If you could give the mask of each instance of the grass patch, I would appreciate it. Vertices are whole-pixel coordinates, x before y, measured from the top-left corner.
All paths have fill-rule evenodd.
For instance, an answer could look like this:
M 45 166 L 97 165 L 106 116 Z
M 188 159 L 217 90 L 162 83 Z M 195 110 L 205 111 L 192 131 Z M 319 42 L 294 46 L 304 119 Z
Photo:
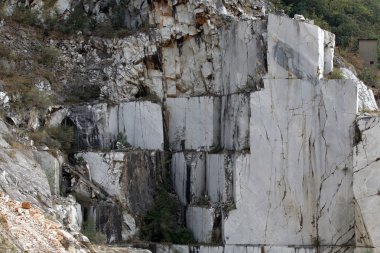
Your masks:
M 342 72 L 339 68 L 334 68 L 332 72 L 327 75 L 327 78 L 330 79 L 344 79 L 344 76 Z
M 376 71 L 373 69 L 367 68 L 363 68 L 361 72 L 359 73 L 358 78 L 362 80 L 366 85 L 374 87 L 378 87 L 379 85 L 379 79 L 378 79 Z

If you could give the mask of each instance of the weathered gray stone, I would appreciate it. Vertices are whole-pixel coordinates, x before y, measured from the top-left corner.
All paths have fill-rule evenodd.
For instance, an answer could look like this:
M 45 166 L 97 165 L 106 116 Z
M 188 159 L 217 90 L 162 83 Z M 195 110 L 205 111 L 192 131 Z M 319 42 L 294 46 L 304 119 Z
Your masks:
M 222 154 L 207 154 L 206 165 L 206 190 L 208 198 L 213 202 L 219 203 L 223 202 L 227 200 L 226 183 L 225 174 L 227 169 L 227 158 Z
M 220 98 L 216 97 L 193 97 L 191 98 L 168 98 L 169 126 L 168 135 L 171 149 L 175 151 L 186 150 L 196 150 L 200 149 L 205 150 L 210 150 L 219 146 L 220 116 Z
M 50 187 L 50 188 L 52 195 L 60 196 L 60 179 L 61 165 L 63 161 L 62 157 L 59 157 L 59 153 L 57 151 L 57 154 L 58 158 L 55 157 L 50 153 L 46 151 L 33 151 L 34 157 L 41 167 L 45 171 Z
M 190 252 L 205 253 L 224 253 L 224 247 L 220 246 L 210 246 L 204 245 L 206 246 L 196 246 L 190 247 Z
M 163 161 L 164 157 L 162 152 L 154 151 L 132 151 L 128 152 L 109 152 L 111 153 L 94 152 L 78 153 L 75 157 L 82 157 L 87 163 L 89 167 L 90 179 L 103 187 L 110 196 L 115 196 L 135 214 L 141 214 L 148 210 L 153 201 L 156 188 L 159 181 L 159 176 L 162 171 Z
M 52 201 L 49 182 L 44 169 L 42 169 L 39 163 L 34 158 L 32 151 L 27 149 L 23 149 L 11 148 L 7 149 L 1 148 L 0 153 L 1 160 L 0 167 L 0 191 L 4 192 L 9 195 L 13 199 L 19 201 L 30 201 L 32 205 L 39 207 L 46 210 L 47 208 L 52 207 Z

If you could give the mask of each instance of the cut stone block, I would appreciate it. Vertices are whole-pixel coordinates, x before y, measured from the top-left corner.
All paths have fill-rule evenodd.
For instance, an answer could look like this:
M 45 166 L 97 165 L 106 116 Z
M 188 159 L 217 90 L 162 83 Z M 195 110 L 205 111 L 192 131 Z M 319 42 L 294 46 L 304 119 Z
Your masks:
M 324 73 L 325 75 L 331 73 L 333 70 L 333 60 L 334 56 L 335 40 L 335 34 L 331 33 L 327 31 L 324 31 Z
M 224 237 L 227 244 L 262 244 L 285 245 L 313 245 L 317 239 L 321 245 L 340 245 L 351 244 L 354 232 L 354 213 L 352 185 L 352 158 L 351 154 L 353 134 L 352 123 L 355 119 L 356 103 L 356 87 L 350 81 L 338 80 L 322 81 L 316 85 L 306 81 L 286 79 L 264 81 L 265 89 L 251 94 L 251 118 L 256 120 L 251 122 L 250 135 L 251 156 L 250 167 L 236 170 L 234 177 L 236 210 L 231 210 L 224 224 Z
M 227 150 L 249 150 L 249 125 L 250 119 L 249 94 L 235 94 L 233 95 L 223 96 L 221 99 L 221 147 Z
M 184 95 L 191 96 L 195 96 L 211 94 L 218 95 L 226 95 L 243 91 L 250 91 L 255 89 L 261 78 L 266 72 L 265 65 L 265 46 L 262 40 L 262 34 L 265 30 L 266 22 L 262 20 L 246 19 L 248 20 L 230 21 L 228 26 L 222 27 L 211 34 L 197 33 L 197 36 L 192 37 L 188 37 L 184 40 L 174 42 L 162 48 L 164 75 L 167 81 L 167 94 L 170 96 L 179 96 Z M 187 25 L 176 25 L 177 30 L 189 30 Z M 176 12 L 184 6 L 180 4 L 176 6 Z M 171 25 L 164 24 L 166 33 Z
M 193 202 L 196 202 L 199 198 L 204 197 L 206 179 L 205 181 L 205 153 L 199 152 L 189 152 L 187 153 L 179 152 L 173 154 L 172 159 L 172 178 L 174 185 L 175 190 L 180 200 L 183 205 L 189 204 Z
M 324 66 L 324 31 L 317 26 L 305 22 L 301 22 L 284 16 L 269 14 L 268 21 L 268 78 L 287 79 L 285 78 L 305 79 L 310 80 L 323 78 Z
M 210 243 L 212 242 L 212 232 L 214 224 L 214 218 L 215 216 L 213 208 L 205 208 L 201 207 L 189 206 L 186 213 L 187 226 L 193 233 L 194 237 L 197 242 Z M 203 251 L 206 252 L 208 251 Z
M 224 247 L 220 246 L 210 246 L 204 245 L 206 246 L 196 246 L 190 247 L 190 252 L 203 253 L 224 253 Z
M 74 146 L 79 149 L 90 148 L 111 148 L 115 147 L 118 140 L 118 135 L 123 137 L 124 141 L 123 145 L 139 148 L 155 150 L 163 150 L 163 126 L 161 105 L 146 101 L 128 102 L 113 106 L 102 103 L 103 104 L 72 106 L 66 113 L 66 117 L 59 117 L 63 119 L 62 124 L 70 126 L 74 126 Z
M 171 149 L 175 151 L 188 150 L 211 150 L 219 146 L 220 122 L 220 98 L 216 97 L 194 97 L 190 98 L 168 98 L 167 102 L 169 115 L 169 128 L 168 135 Z
M 221 67 L 220 72 L 215 72 L 215 85 L 222 83 L 222 94 L 225 95 L 241 91 L 250 91 L 255 88 L 263 74 L 266 72 L 265 67 L 264 47 L 261 36 L 262 32 L 265 30 L 263 21 L 259 20 L 245 20 L 247 21 L 232 22 L 231 25 L 221 31 L 220 38 L 221 56 Z M 220 73 L 220 77 L 216 76 Z

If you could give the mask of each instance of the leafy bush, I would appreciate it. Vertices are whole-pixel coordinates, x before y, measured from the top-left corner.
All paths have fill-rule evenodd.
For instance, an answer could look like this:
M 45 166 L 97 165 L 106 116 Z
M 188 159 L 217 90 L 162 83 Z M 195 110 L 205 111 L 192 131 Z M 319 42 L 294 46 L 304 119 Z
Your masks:
M 377 77 L 376 73 L 373 69 L 367 68 L 363 68 L 363 69 L 358 76 L 366 85 L 373 86 L 373 87 L 377 85 L 379 81 Z
M 44 4 L 44 7 L 47 8 L 51 8 L 56 4 L 57 0 L 43 0 Z
M 41 91 L 35 87 L 34 87 L 29 90 L 21 95 L 21 101 L 17 101 L 16 103 L 18 107 L 23 108 L 36 108 L 39 110 L 43 111 L 53 104 L 50 96 Z
M 144 223 L 141 229 L 141 234 L 144 239 L 149 241 L 158 242 L 171 242 L 181 244 L 186 244 L 193 243 L 194 239 L 192 233 L 188 229 L 181 227 L 177 224 L 178 216 L 178 206 L 176 201 L 166 190 L 161 190 L 156 197 L 155 202 L 153 206 L 144 219 Z
M 343 79 L 344 77 L 344 76 L 342 72 L 339 68 L 334 68 L 332 72 L 328 75 L 328 79 Z
M 43 48 L 40 56 L 39 63 L 40 63 L 48 67 L 52 67 L 57 63 L 60 53 L 59 49 L 56 48 L 52 46 L 48 46 L 50 47 Z
M 40 26 L 41 24 L 40 19 L 39 21 L 37 13 L 28 8 L 19 7 L 15 9 L 12 15 L 12 19 L 17 22 L 20 23 L 32 26 Z

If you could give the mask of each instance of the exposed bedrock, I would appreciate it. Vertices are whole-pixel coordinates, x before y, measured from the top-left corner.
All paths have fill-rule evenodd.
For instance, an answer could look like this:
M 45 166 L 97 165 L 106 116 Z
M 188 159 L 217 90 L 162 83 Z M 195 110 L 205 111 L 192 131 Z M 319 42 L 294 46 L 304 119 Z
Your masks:
M 47 152 L 15 153 L 21 163 L 12 167 L 12 154 L 4 153 L 4 162 L 18 174 L 23 174 L 30 156 L 37 160 L 36 173 L 31 179 L 36 185 L 25 184 L 25 190 L 38 191 L 48 200 L 52 194 L 58 195 L 60 190 L 75 196 L 81 207 L 73 205 L 67 216 L 77 227 L 105 234 L 108 243 L 131 239 L 138 234 L 142 218 L 152 206 L 160 185 L 168 177 L 182 210 L 175 222 L 190 229 L 200 245 L 157 245 L 156 253 L 332 253 L 349 252 L 362 253 L 380 246 L 378 211 L 380 207 L 378 162 L 379 158 L 379 119 L 375 117 L 356 117 L 361 113 L 378 109 L 372 92 L 348 69 L 342 69 L 344 79 L 332 80 L 335 39 L 334 35 L 308 22 L 272 14 L 266 15 L 263 6 L 254 10 L 248 5 L 226 1 L 171 1 L 151 2 L 140 1 L 141 11 L 130 5 L 127 17 L 137 14 L 138 19 L 128 25 L 137 29 L 146 20 L 156 26 L 120 39 L 92 39 L 54 42 L 63 50 L 63 66 L 74 74 L 61 77 L 65 84 L 100 85 L 99 96 L 91 103 L 56 107 L 46 121 L 49 126 L 66 125 L 74 128 L 74 150 L 69 164 Z M 9 174 L 9 170 L 1 167 L 0 183 L 6 181 L 12 186 L 19 184 Z M 9 189 L 16 197 L 25 193 Z M 12 149 L 0 139 L 3 149 Z M 45 178 L 41 184 L 36 176 Z M 78 218 L 80 208 L 83 220 Z

